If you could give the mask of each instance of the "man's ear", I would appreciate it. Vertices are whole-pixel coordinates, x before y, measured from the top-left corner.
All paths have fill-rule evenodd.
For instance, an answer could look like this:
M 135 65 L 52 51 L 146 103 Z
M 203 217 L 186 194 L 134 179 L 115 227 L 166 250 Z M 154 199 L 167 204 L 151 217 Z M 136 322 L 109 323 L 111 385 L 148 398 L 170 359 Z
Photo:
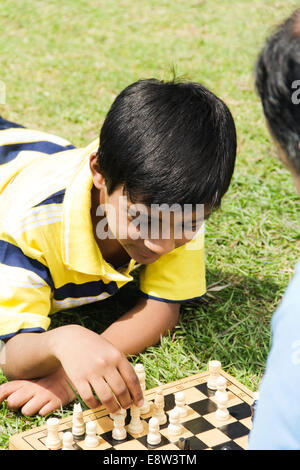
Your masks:
M 101 172 L 100 171 L 98 163 L 96 151 L 90 155 L 89 159 L 89 163 L 92 176 L 94 185 L 98 190 L 103 189 L 106 187 L 105 180 Z

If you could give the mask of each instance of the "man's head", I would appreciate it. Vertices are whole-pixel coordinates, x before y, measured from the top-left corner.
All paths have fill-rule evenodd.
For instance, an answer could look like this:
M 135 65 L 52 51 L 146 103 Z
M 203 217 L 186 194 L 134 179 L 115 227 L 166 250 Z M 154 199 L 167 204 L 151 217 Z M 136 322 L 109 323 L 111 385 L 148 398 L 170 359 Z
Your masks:
M 105 183 L 106 203 L 113 202 L 116 194 L 126 196 L 130 204 L 142 204 L 149 209 L 155 204 L 171 206 L 175 204 L 183 208 L 189 204 L 195 213 L 196 205 L 204 205 L 206 216 L 220 206 L 222 198 L 229 186 L 234 168 L 236 153 L 236 134 L 234 122 L 228 107 L 217 97 L 201 84 L 176 80 L 165 82 L 154 79 L 136 81 L 122 91 L 116 98 L 107 115 L 100 132 L 100 144 L 97 154 L 97 168 L 92 169 L 94 184 L 100 190 Z M 182 238 L 161 251 L 170 251 L 189 240 Z M 118 230 L 116 226 L 114 232 L 118 239 Z M 143 242 L 149 245 L 149 238 Z
M 273 34 L 268 38 L 259 56 L 256 66 L 256 85 L 262 104 L 268 127 L 277 147 L 280 158 L 289 168 L 294 178 L 297 187 L 300 194 L 300 92 L 300 8 L 275 30 Z

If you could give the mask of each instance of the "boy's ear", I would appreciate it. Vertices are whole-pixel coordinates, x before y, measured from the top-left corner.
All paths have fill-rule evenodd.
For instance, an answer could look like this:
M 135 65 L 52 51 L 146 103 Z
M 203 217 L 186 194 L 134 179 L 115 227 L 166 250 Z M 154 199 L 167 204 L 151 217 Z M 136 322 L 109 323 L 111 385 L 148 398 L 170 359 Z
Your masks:
M 91 170 L 94 186 L 98 189 L 103 189 L 106 187 L 105 180 L 103 176 L 100 172 L 100 171 L 98 163 L 96 151 L 90 155 L 89 160 L 90 170 Z

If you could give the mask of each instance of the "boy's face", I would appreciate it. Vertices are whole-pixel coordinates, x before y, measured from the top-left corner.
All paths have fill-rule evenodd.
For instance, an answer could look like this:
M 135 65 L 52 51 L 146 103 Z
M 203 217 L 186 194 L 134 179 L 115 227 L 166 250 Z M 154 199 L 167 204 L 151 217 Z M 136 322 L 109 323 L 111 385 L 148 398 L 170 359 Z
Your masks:
M 104 179 L 100 173 L 95 170 L 91 156 L 91 168 L 95 188 L 99 190 L 98 195 L 98 200 L 96 216 L 96 236 L 98 240 L 107 238 L 116 239 L 133 259 L 142 264 L 151 264 L 165 254 L 189 242 L 196 234 L 203 223 L 205 214 L 203 205 L 199 205 L 196 209 L 192 210 L 191 206 L 183 208 L 178 205 L 169 206 L 165 205 L 149 207 L 138 203 L 133 204 L 124 193 L 123 186 L 118 187 L 112 194 L 108 194 Z

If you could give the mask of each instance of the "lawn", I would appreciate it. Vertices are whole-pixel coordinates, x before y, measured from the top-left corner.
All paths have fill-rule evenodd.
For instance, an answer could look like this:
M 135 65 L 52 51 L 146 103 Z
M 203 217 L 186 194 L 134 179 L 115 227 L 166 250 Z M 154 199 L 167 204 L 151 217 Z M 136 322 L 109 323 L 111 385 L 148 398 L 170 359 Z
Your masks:
M 221 360 L 224 369 L 253 390 L 258 389 L 271 339 L 270 319 L 293 273 L 293 269 L 300 254 L 299 215 L 300 203 L 289 173 L 276 158 L 276 153 L 266 129 L 260 103 L 254 89 L 254 68 L 256 57 L 265 39 L 272 29 L 296 8 L 298 2 L 290 0 L 233 0 L 229 2 L 196 0 L 67 0 L 63 2 L 56 0 L 2 0 L 0 17 L 1 81 L 6 87 L 6 104 L 0 104 L 0 114 L 23 125 L 62 136 L 77 146 L 84 146 L 97 137 L 102 123 L 115 96 L 130 83 L 142 78 L 170 79 L 174 68 L 177 75 L 202 83 L 227 102 L 235 119 L 238 136 L 238 156 L 232 184 L 219 211 L 214 213 L 206 224 L 207 296 L 200 301 L 182 306 L 179 324 L 171 335 L 131 360 L 144 362 L 148 388 L 204 370 L 210 358 Z M 55 314 L 50 327 L 70 323 L 78 323 L 99 332 L 135 303 L 137 284 L 131 283 L 110 300 Z M 4 402 L 0 407 L 0 448 L 7 449 L 9 435 L 46 422 L 42 417 L 23 417 L 20 413 L 9 411 Z M 58 412 L 59 417 L 70 413 L 70 406 Z M 6 380 L 2 374 L 0 381 Z

